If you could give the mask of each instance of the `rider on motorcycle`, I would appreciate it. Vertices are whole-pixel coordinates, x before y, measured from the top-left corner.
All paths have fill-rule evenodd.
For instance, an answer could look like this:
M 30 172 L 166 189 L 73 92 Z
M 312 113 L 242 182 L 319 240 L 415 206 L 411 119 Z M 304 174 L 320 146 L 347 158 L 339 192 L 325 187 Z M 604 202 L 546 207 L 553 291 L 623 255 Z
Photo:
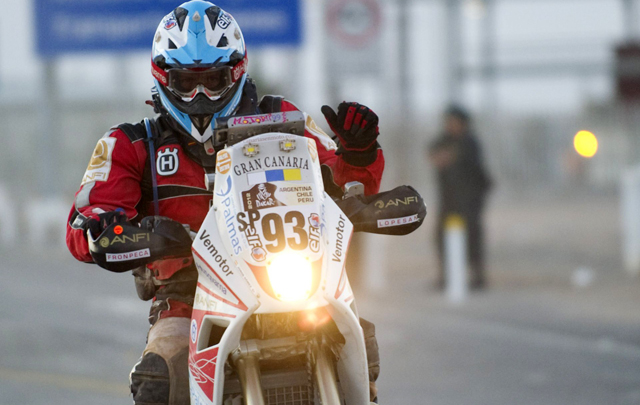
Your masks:
M 152 228 L 162 221 L 176 221 L 198 231 L 208 211 L 213 195 L 205 183 L 205 174 L 215 173 L 217 151 L 224 147 L 224 140 L 214 139 L 213 130 L 217 119 L 233 115 L 248 115 L 299 110 L 293 103 L 277 96 L 264 96 L 259 102 L 255 84 L 248 74 L 247 52 L 241 30 L 232 16 L 213 4 L 205 1 L 194 0 L 183 4 L 164 17 L 155 33 L 151 64 L 154 81 L 153 106 L 157 114 L 148 132 L 143 123 L 119 125 L 110 129 L 99 141 L 93 154 L 70 213 L 66 237 L 68 248 L 77 260 L 93 263 L 87 240 L 88 231 L 95 238 L 112 223 L 128 222 Z M 185 404 L 189 402 L 188 371 L 188 342 L 190 319 L 198 273 L 191 257 L 156 261 L 133 272 L 141 299 L 153 299 L 149 319 L 151 326 L 143 355 L 131 372 L 131 390 L 135 404 Z M 306 114 L 305 136 L 316 141 L 320 162 L 332 168 L 335 182 L 341 186 L 350 180 L 364 183 L 366 195 L 378 193 L 385 159 L 378 143 L 378 117 L 368 107 L 355 103 L 340 103 L 337 113 L 327 105 L 321 109 L 337 138 L 337 144 Z M 362 321 L 368 351 L 372 400 L 376 398 L 375 380 L 379 372 L 379 362 L 373 324 Z

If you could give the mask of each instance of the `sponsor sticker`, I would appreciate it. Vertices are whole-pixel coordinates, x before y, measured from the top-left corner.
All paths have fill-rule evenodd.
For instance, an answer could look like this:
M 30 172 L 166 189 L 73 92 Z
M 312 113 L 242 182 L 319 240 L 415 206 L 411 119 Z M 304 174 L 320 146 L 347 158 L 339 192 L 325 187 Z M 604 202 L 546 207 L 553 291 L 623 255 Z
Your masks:
M 228 176 L 226 182 L 226 191 L 222 190 L 221 190 L 217 193 L 216 194 L 221 197 L 225 197 L 228 196 L 232 189 L 232 181 L 231 176 Z
M 169 30 L 177 26 L 177 22 L 173 16 L 172 16 L 166 20 L 164 24 L 164 26 L 165 30 Z
M 241 232 L 244 232 L 245 237 L 251 249 L 251 255 L 254 260 L 260 262 L 264 261 L 266 259 L 267 253 L 265 249 L 260 235 L 255 226 L 255 222 L 261 218 L 260 212 L 256 210 L 251 210 L 253 211 L 242 212 L 237 215 L 238 227 Z
M 320 241 L 321 234 L 320 229 L 320 217 L 317 213 L 313 213 L 308 217 L 309 225 L 309 247 L 312 252 L 317 253 L 319 252 L 321 244 Z
M 347 243 L 345 236 L 346 218 L 340 215 L 338 225 L 335 229 L 336 233 L 335 251 L 332 256 L 332 261 L 341 263 L 343 259 L 343 252 L 348 247 L 344 245 Z
M 278 199 L 286 205 L 302 205 L 314 203 L 313 187 L 310 185 L 297 185 L 295 186 L 279 186 L 277 195 Z
M 274 194 L 278 188 L 276 185 L 268 183 L 263 183 L 254 186 L 248 191 L 242 193 L 242 197 L 245 211 L 283 206 L 286 205 L 277 200 Z
M 407 224 L 414 223 L 419 221 L 418 214 L 401 218 L 389 219 L 377 220 L 378 228 L 383 228 L 399 226 Z
M 117 139 L 115 138 L 108 137 L 106 138 L 101 138 L 95 148 L 81 184 L 83 185 L 90 182 L 100 181 L 104 182 L 108 180 L 108 179 L 112 164 L 112 155 Z
M 142 249 L 137 251 L 129 252 L 114 254 L 106 254 L 106 262 L 120 262 L 134 260 L 136 259 L 150 257 L 150 249 Z
M 115 244 L 133 243 L 137 243 L 144 240 L 149 241 L 150 237 L 148 233 L 139 233 L 131 235 L 121 235 L 123 231 L 122 226 L 116 226 L 114 229 L 114 233 L 117 235 L 110 242 L 107 237 L 103 237 L 100 241 L 101 246 L 105 247 L 109 246 L 113 246 Z M 122 229 L 118 232 L 118 228 Z
M 152 64 L 152 73 L 153 77 L 159 81 L 162 84 L 166 86 L 168 85 L 168 74 L 162 69 L 153 63 Z
M 226 13 L 221 13 L 218 17 L 217 24 L 221 29 L 225 29 L 231 24 L 232 20 L 230 15 Z
M 104 248 L 106 248 L 110 246 L 110 242 L 108 238 L 106 237 L 104 237 L 100 239 L 99 244 Z
M 266 259 L 267 253 L 263 247 L 258 246 L 253 248 L 252 251 L 251 255 L 253 259 L 259 262 L 261 262 L 265 260 Z
M 269 157 L 253 159 L 233 166 L 234 173 L 238 176 L 256 172 L 273 171 L 275 176 L 277 171 L 273 169 L 296 169 L 309 170 L 309 160 L 303 158 L 292 156 L 271 156 Z M 298 172 L 288 172 L 292 175 Z M 281 176 L 285 176 L 283 172 Z
M 310 225 L 315 228 L 320 228 L 320 219 L 319 215 L 314 213 L 310 215 L 309 220 Z
M 228 235 L 230 239 L 234 254 L 238 255 L 242 250 L 235 222 L 235 217 L 237 211 L 235 205 L 234 200 L 229 196 L 222 201 L 222 206 L 224 207 L 222 213 L 224 217 L 225 226 L 227 230 Z
M 156 164 L 157 174 L 164 176 L 169 176 L 175 174 L 178 170 L 179 166 L 178 149 L 176 148 L 169 148 L 158 152 Z
M 211 264 L 215 263 L 217 267 L 225 276 L 229 276 L 234 274 L 231 265 L 223 255 L 224 251 L 218 248 L 214 243 L 210 234 L 205 230 L 204 230 L 199 238 L 203 243 L 206 250 L 212 258 Z
M 217 302 L 213 298 L 208 295 L 201 293 L 198 291 L 195 296 L 194 301 L 194 306 L 201 308 L 208 311 L 216 311 L 217 307 Z M 217 286 L 221 287 L 221 289 L 226 295 L 226 288 L 216 281 L 214 284 Z
M 390 207 L 407 206 L 418 202 L 418 197 L 406 197 L 402 199 L 400 198 L 393 199 L 386 201 L 380 200 L 375 202 L 375 206 L 380 209 L 384 209 Z
M 216 166 L 217 172 L 222 174 L 226 174 L 230 171 L 231 167 L 231 163 L 232 163 L 230 154 L 227 151 L 223 150 L 217 153 L 217 161 Z
M 233 118 L 229 123 L 230 127 L 248 126 L 256 124 L 265 123 L 282 123 L 287 122 L 286 112 L 282 112 L 280 113 L 270 113 L 261 115 L 245 116 Z
M 196 262 L 196 266 L 200 274 L 205 276 L 218 290 L 222 295 L 227 296 L 228 291 L 226 287 L 220 282 L 218 278 L 213 275 L 210 271 L 206 270 L 200 263 Z M 201 307 L 205 307 L 212 312 L 216 310 L 215 306 L 209 309 L 209 305 L 214 304 L 217 306 L 217 304 L 211 300 L 204 300 L 207 302 L 203 303 L 197 300 L 199 295 L 197 292 L 196 297 L 196 303 Z
M 248 59 L 246 55 L 245 55 L 244 59 L 234 67 L 233 66 L 232 73 L 232 78 L 233 82 L 235 82 L 239 80 L 247 71 Z
M 195 319 L 193 319 L 191 323 L 191 341 L 194 343 L 196 343 L 197 337 L 197 332 L 198 328 L 197 323 Z

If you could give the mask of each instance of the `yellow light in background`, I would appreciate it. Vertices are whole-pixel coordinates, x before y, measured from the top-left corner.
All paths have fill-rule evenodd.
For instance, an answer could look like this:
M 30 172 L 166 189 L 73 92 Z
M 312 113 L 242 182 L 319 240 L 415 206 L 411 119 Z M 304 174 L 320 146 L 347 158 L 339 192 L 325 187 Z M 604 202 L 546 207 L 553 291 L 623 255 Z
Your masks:
M 268 274 L 272 287 L 278 298 L 284 301 L 298 301 L 306 299 L 311 293 L 313 271 L 311 264 L 308 260 L 301 256 L 293 253 L 288 252 L 277 256 L 273 260 L 267 267 Z
M 577 153 L 585 158 L 589 158 L 594 157 L 598 150 L 598 141 L 596 137 L 592 132 L 586 131 L 579 131 L 574 138 L 574 147 Z

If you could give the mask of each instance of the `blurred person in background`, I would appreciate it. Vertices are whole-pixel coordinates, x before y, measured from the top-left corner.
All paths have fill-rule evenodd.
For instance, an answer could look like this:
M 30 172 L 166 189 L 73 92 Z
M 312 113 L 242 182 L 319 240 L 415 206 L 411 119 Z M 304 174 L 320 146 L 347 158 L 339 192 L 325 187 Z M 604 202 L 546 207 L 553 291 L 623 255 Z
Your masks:
M 74 257 L 83 262 L 94 263 L 87 241 L 88 232 L 96 241 L 105 229 L 115 223 L 133 223 L 150 230 L 175 221 L 197 232 L 208 212 L 214 194 L 205 185 L 205 174 L 215 173 L 217 152 L 225 147 L 226 139 L 218 139 L 213 132 L 217 118 L 298 110 L 296 106 L 281 97 L 267 95 L 258 101 L 256 86 L 247 73 L 247 52 L 240 28 L 232 16 L 211 3 L 197 0 L 182 4 L 162 20 L 154 36 L 152 55 L 152 72 L 155 84 L 152 104 L 157 116 L 148 123 L 124 124 L 111 128 L 98 142 L 71 210 L 67 230 L 67 244 Z M 149 316 L 151 326 L 143 354 L 130 375 L 131 390 L 135 404 L 186 404 L 190 402 L 188 364 L 190 321 L 198 274 L 191 256 L 156 261 L 133 271 L 140 299 L 153 300 Z M 378 116 L 364 105 L 342 102 L 337 112 L 325 105 L 322 111 L 339 141 L 337 145 L 307 114 L 305 136 L 316 141 L 320 162 L 333 169 L 335 182 L 342 185 L 351 180 L 364 183 L 366 195 L 378 193 L 384 166 L 384 157 L 378 143 Z M 379 372 L 379 361 L 373 324 L 361 320 L 367 346 L 372 401 L 376 399 L 375 381 Z M 98 263 L 107 269 L 109 263 Z
M 439 215 L 437 221 L 436 235 L 439 263 L 436 287 L 441 290 L 445 287 L 444 244 L 445 222 L 452 215 L 459 215 L 466 223 L 468 260 L 470 268 L 470 289 L 483 289 L 486 285 L 483 214 L 486 196 L 492 184 L 483 161 L 480 144 L 471 127 L 471 120 L 467 110 L 455 105 L 448 108 L 444 115 L 444 125 L 442 134 L 427 146 L 428 160 L 436 168 L 439 196 Z

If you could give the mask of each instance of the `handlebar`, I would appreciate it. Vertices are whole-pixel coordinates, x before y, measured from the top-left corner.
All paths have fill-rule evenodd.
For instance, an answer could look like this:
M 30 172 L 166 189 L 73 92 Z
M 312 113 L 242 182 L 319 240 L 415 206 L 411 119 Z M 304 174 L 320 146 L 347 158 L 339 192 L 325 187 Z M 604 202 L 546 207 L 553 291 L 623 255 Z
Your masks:
M 195 233 L 191 232 L 178 222 L 168 220 L 158 222 L 150 229 L 129 224 L 112 224 L 95 239 L 88 233 L 89 250 L 95 263 L 111 272 L 125 272 L 157 260 L 175 257 L 187 257 L 191 255 L 191 246 Z M 410 186 L 401 186 L 392 190 L 367 197 L 358 195 L 335 201 L 354 225 L 354 231 L 391 235 L 407 235 L 420 227 L 427 213 L 426 205 L 418 192 Z

